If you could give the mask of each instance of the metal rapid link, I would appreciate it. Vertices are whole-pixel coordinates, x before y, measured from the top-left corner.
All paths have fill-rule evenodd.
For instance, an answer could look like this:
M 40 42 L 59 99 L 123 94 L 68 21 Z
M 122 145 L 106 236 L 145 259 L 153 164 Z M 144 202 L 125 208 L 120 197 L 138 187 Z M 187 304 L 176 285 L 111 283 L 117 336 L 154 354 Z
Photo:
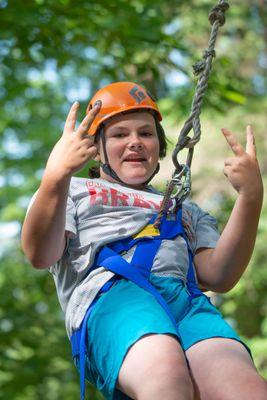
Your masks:
M 182 170 L 179 172 L 175 171 L 172 178 L 173 187 L 173 191 L 171 195 L 171 199 L 175 199 L 178 201 L 178 205 L 180 205 L 190 192 L 191 190 L 191 173 L 190 168 L 188 165 L 182 164 Z
M 185 164 L 180 165 L 181 170 L 175 170 L 175 171 L 170 182 L 168 183 L 166 192 L 161 205 L 161 208 L 156 219 L 153 226 L 157 229 L 159 228 L 161 219 L 165 213 L 168 218 L 172 219 L 176 214 L 178 208 L 189 194 L 191 190 L 191 171 L 189 166 Z M 175 210 L 172 210 L 172 213 L 168 213 L 168 209 L 174 205 Z

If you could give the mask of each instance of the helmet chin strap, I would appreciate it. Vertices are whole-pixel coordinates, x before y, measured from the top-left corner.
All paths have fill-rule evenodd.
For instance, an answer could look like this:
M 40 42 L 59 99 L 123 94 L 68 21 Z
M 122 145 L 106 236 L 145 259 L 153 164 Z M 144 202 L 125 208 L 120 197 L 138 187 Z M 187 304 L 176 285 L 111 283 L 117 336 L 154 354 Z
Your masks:
M 102 140 L 102 144 L 104 155 L 104 157 L 105 163 L 100 162 L 100 166 L 105 174 L 109 175 L 109 176 L 123 184 L 127 185 L 129 184 L 121 180 L 114 170 L 111 167 L 108 160 L 108 157 L 106 149 L 106 143 L 103 125 L 100 129 L 100 140 Z M 148 180 L 143 183 L 147 185 L 158 172 L 160 168 L 160 164 L 158 162 L 157 165 L 153 173 Z

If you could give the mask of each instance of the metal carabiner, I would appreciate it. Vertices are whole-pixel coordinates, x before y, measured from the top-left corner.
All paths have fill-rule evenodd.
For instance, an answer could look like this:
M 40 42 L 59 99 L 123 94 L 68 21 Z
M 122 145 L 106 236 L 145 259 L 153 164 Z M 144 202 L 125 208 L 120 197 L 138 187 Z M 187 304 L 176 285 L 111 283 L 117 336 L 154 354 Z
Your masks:
M 171 181 L 175 190 L 176 190 L 172 195 L 171 193 L 171 198 L 177 200 L 179 204 L 188 196 L 191 190 L 191 172 L 189 166 L 185 164 L 181 164 L 181 167 L 183 169 L 179 172 L 175 172 Z

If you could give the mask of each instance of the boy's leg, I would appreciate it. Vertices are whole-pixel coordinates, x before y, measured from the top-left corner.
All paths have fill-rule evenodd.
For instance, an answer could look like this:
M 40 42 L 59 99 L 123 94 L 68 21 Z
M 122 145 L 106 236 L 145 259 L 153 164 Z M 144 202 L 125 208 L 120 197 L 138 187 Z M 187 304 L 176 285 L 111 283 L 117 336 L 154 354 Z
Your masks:
M 184 353 L 176 338 L 171 335 L 165 334 L 150 334 L 144 336 L 133 345 L 128 352 L 124 360 L 119 373 L 117 384 L 117 388 L 130 397 L 134 399 L 143 400 L 193 400 L 193 387 Z
M 267 400 L 267 383 L 257 372 L 250 356 L 244 346 L 236 340 L 220 338 L 213 338 L 201 341 L 192 346 L 185 352 L 188 360 L 193 378 L 199 390 L 201 400 L 249 400 L 253 399 L 258 400 Z

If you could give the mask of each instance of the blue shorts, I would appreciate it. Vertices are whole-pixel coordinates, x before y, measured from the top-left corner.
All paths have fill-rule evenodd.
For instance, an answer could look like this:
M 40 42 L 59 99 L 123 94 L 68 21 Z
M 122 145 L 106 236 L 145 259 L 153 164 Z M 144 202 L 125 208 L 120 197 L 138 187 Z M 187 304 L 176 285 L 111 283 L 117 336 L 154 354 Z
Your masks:
M 224 320 L 221 314 L 211 303 L 209 298 L 204 294 L 192 300 L 183 281 L 170 277 L 159 277 L 151 274 L 150 280 L 167 302 L 177 322 L 176 328 L 163 309 L 151 294 L 129 281 L 122 279 L 116 282 L 109 291 L 101 296 L 94 307 L 88 320 L 88 341 L 87 345 L 88 357 L 86 368 L 86 377 L 104 396 L 108 400 L 125 400 L 130 398 L 116 388 L 116 383 L 121 365 L 127 352 L 132 345 L 143 336 L 150 333 L 161 334 L 171 334 L 176 336 L 180 344 L 185 351 L 199 341 L 214 337 L 230 338 L 242 342 L 238 335 Z

